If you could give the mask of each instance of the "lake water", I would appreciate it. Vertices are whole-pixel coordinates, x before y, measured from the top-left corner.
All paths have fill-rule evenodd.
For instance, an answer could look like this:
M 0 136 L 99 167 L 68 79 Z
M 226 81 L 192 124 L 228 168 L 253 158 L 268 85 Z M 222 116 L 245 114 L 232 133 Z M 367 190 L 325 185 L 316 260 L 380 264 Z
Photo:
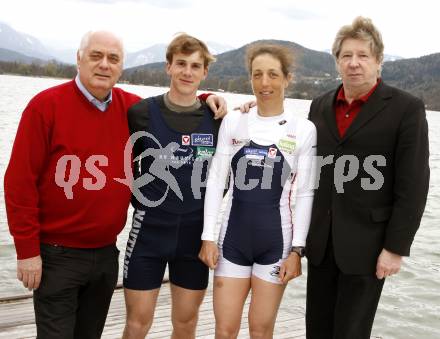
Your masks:
M 430 157 L 431 175 L 430 190 L 426 209 L 419 232 L 417 234 L 412 248 L 411 257 L 405 259 L 402 270 L 399 274 L 386 280 L 373 330 L 373 336 L 389 339 L 395 338 L 402 339 L 410 338 L 427 339 L 440 338 L 440 159 L 440 112 L 427 112 L 430 134 Z M 16 279 L 16 259 L 14 245 L 8 230 L 4 204 L 4 194 L 3 179 L 21 113 L 30 99 L 42 90 L 67 80 L 0 75 L 0 273 L 0 297 L 15 295 L 27 292 Z M 304 263 L 304 275 L 287 286 L 283 303 L 305 307 L 305 298 L 306 272 Z M 120 85 L 126 90 L 144 97 L 156 95 L 166 92 L 166 88 L 126 85 Z M 302 116 L 306 116 L 311 101 L 286 99 L 286 108 Z M 221 93 L 226 99 L 230 108 L 249 100 L 252 96 L 226 93 Z M 118 246 L 123 254 L 131 220 L 130 211 L 127 226 L 119 237 Z

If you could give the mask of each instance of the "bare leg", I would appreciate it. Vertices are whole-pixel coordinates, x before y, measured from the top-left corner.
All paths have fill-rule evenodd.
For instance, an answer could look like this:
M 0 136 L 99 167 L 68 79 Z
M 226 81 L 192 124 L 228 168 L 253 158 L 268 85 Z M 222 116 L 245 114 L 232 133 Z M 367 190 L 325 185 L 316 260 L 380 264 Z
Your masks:
M 192 290 L 183 288 L 173 284 L 171 284 L 172 304 L 172 316 L 173 332 L 171 338 L 174 339 L 191 339 L 195 338 L 196 328 L 197 325 L 199 308 L 203 300 L 206 290 Z
M 223 339 L 236 338 L 239 332 L 243 309 L 244 304 L 250 289 L 251 282 L 251 278 L 233 278 L 216 276 L 214 279 L 214 291 L 213 295 L 214 301 L 214 310 L 216 322 L 215 339 Z
M 272 339 L 277 314 L 280 304 L 286 285 L 276 284 L 265 281 L 254 276 L 252 276 L 251 281 L 252 294 L 248 317 L 249 321 L 249 325 L 250 337 L 253 339 Z
M 153 322 L 154 312 L 159 292 L 159 288 L 157 289 L 144 291 L 127 289 L 124 289 L 125 300 L 127 313 L 126 323 L 123 335 L 123 339 L 144 339 L 146 336 Z

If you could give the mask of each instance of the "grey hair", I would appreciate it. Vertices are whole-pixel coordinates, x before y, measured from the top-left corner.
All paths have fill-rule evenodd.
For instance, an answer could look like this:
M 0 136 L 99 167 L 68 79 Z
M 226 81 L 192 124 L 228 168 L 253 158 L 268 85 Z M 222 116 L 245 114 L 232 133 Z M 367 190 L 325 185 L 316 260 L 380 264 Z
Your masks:
M 93 34 L 100 32 L 104 32 L 108 33 L 112 35 L 117 39 L 120 44 L 122 48 L 122 60 L 126 59 L 125 58 L 125 51 L 123 41 L 120 37 L 109 31 L 92 31 L 92 30 L 85 33 L 82 38 L 78 49 L 79 56 L 81 59 L 85 49 L 88 47 L 90 39 L 91 38 Z
M 375 27 L 371 19 L 360 16 L 357 16 L 353 21 L 351 25 L 346 25 L 340 28 L 335 38 L 332 48 L 332 53 L 337 62 L 341 50 L 342 44 L 345 39 L 351 38 L 366 41 L 369 43 L 371 51 L 376 58 L 376 60 L 382 65 L 384 54 L 384 46 L 381 34 L 379 30 Z M 379 69 L 379 77 L 380 75 L 381 69 Z

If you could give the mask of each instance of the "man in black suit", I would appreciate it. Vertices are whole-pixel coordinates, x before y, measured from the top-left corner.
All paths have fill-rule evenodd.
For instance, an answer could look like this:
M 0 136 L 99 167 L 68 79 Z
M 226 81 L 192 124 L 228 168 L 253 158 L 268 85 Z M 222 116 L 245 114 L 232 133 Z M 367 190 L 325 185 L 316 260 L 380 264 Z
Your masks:
M 306 325 L 308 339 L 344 338 L 355 339 L 369 338 L 385 277 L 393 275 L 399 271 L 403 255 L 407 257 L 425 207 L 429 183 L 429 168 L 428 129 L 423 102 L 407 93 L 387 85 L 379 78 L 383 56 L 383 45 L 380 33 L 368 18 L 357 17 L 351 25 L 342 27 L 337 34 L 332 50 L 342 82 L 340 87 L 312 101 L 309 117 L 317 127 L 317 155 L 322 157 L 319 184 L 315 194 L 311 223 L 306 246 L 308 266 Z

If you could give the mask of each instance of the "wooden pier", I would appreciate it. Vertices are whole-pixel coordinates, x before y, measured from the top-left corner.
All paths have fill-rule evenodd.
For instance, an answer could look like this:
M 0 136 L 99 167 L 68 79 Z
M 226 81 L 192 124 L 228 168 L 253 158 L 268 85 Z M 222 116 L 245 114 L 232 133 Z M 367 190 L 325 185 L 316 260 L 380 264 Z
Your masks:
M 0 301 L 0 338 L 5 339 L 32 338 L 36 338 L 36 332 L 32 300 L 30 296 L 20 298 L 14 298 L 10 300 L 4 300 Z M 282 303 L 279 311 L 275 328 L 274 338 L 305 338 L 304 307 L 297 305 L 292 305 L 285 300 Z M 171 332 L 171 325 L 170 316 L 171 312 L 170 291 L 169 284 L 165 283 L 162 287 L 158 300 L 153 324 L 147 338 L 170 338 Z M 122 289 L 117 288 L 113 297 L 102 338 L 121 338 L 125 321 L 125 307 L 123 293 Z M 200 310 L 199 320 L 197 330 L 197 338 L 214 338 L 214 329 L 215 323 L 212 305 L 212 286 L 210 285 L 203 303 Z M 247 319 L 247 315 L 249 304 L 248 298 L 244 311 L 239 338 L 249 338 Z

